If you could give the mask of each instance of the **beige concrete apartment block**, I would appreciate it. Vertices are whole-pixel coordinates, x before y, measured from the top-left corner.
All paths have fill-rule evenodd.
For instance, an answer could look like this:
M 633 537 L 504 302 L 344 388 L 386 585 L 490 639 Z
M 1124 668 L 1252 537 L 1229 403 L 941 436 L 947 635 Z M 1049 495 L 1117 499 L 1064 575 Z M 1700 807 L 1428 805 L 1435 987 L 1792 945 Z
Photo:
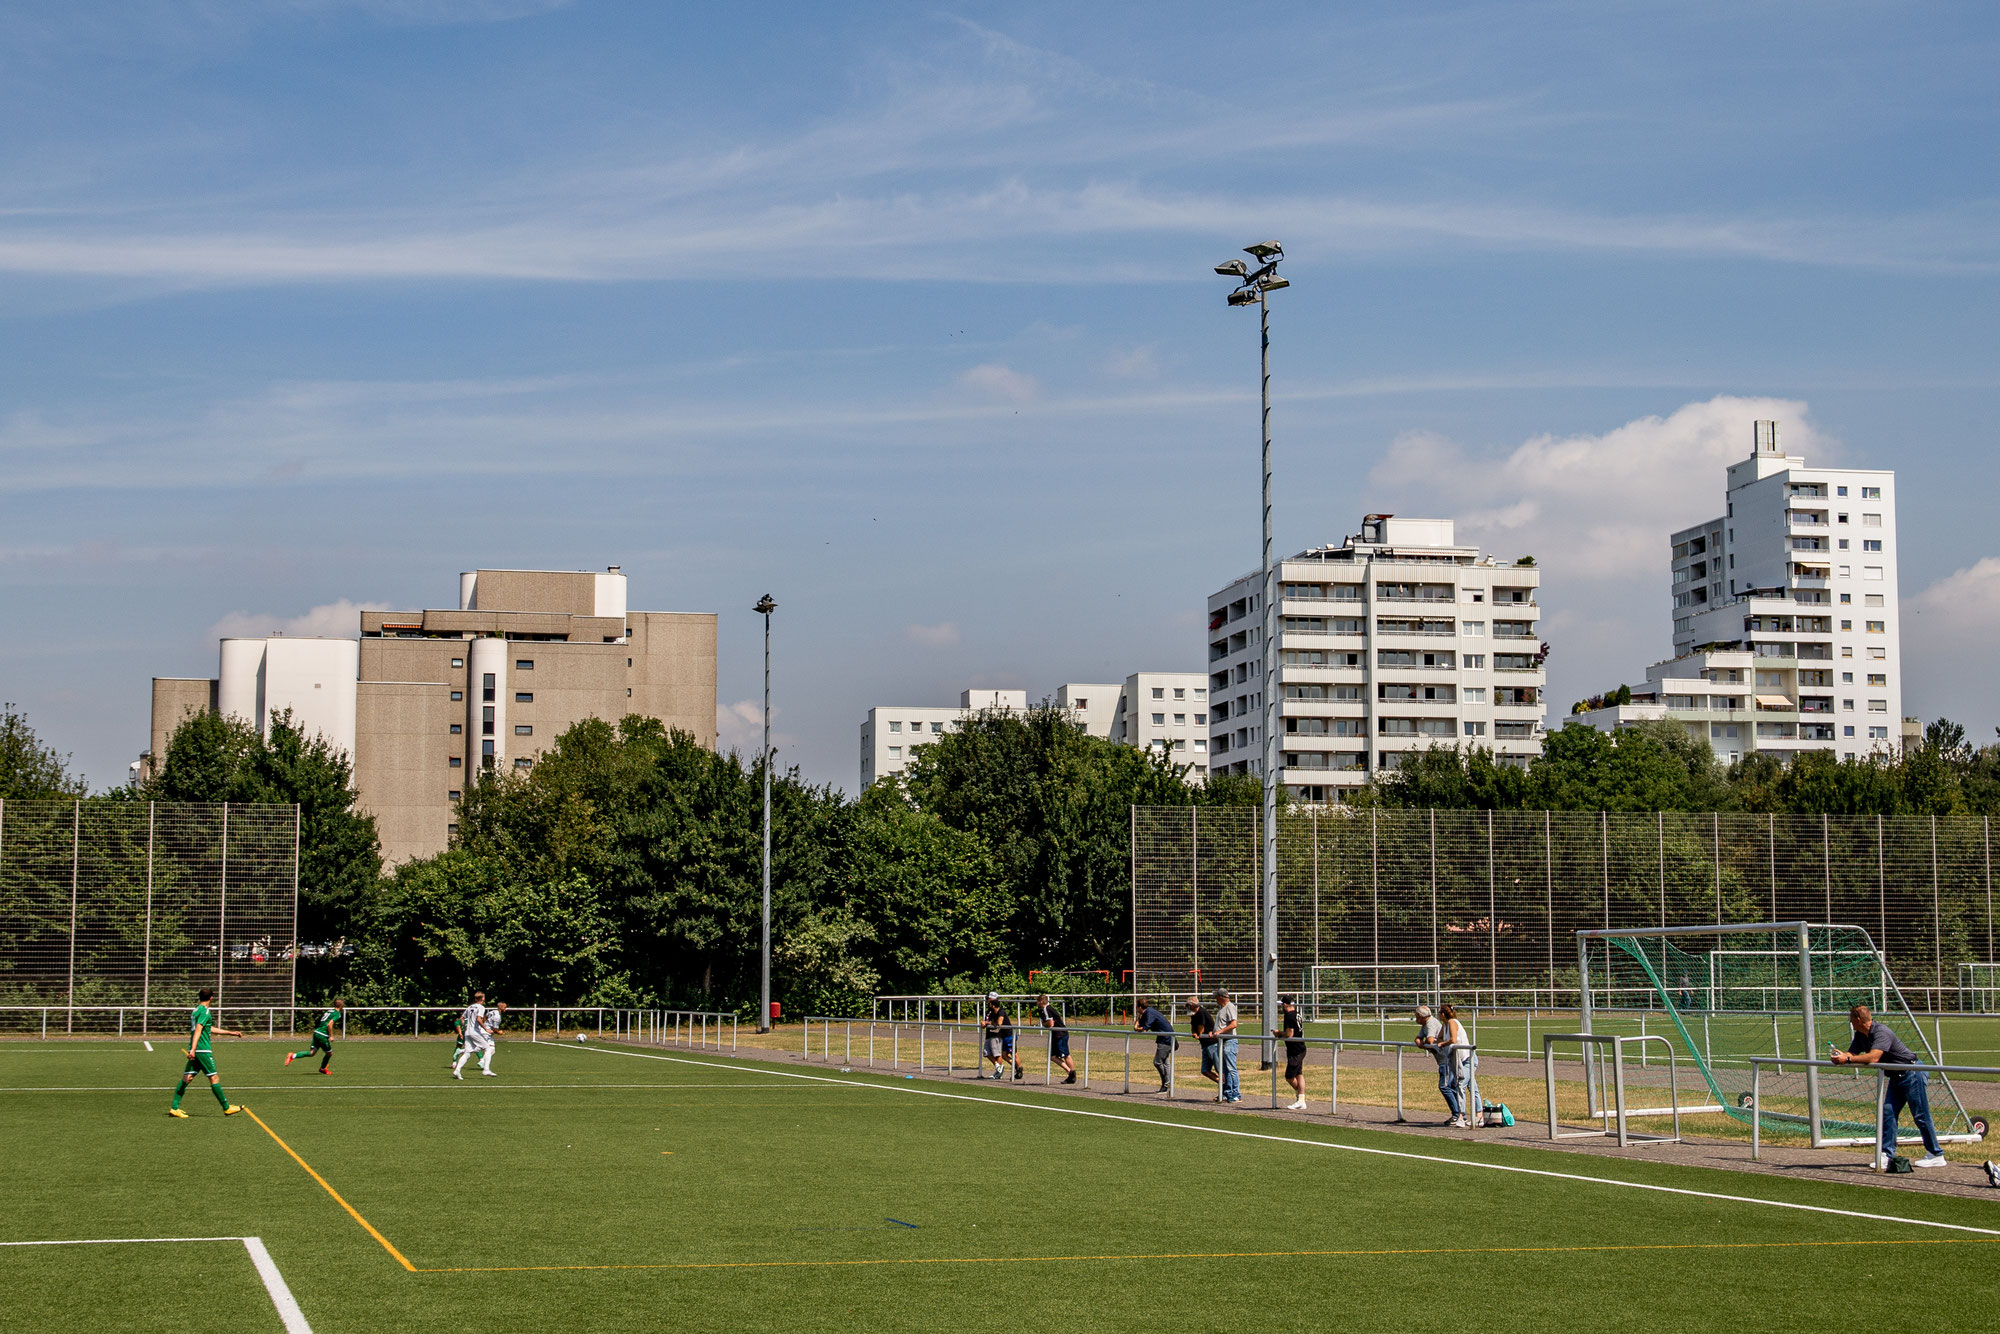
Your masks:
M 151 718 L 151 774 L 157 774 L 164 763 L 167 745 L 174 731 L 190 716 L 215 711 L 218 681 L 206 678 L 153 678 Z
M 628 616 L 631 632 L 630 653 L 632 694 L 627 711 L 658 718 L 670 729 L 686 730 L 703 746 L 714 749 L 717 735 L 717 616 L 712 613 L 633 612 Z
M 477 572 L 475 600 L 479 611 L 525 611 L 562 613 L 589 617 L 595 613 L 596 575 L 591 572 L 491 570 L 482 569 Z
M 386 865 L 444 851 L 454 805 L 449 792 L 462 789 L 470 770 L 464 766 L 462 737 L 450 735 L 449 724 L 462 717 L 462 706 L 449 701 L 450 687 L 440 682 L 362 681 L 357 688 L 356 750 L 359 760 L 353 777 L 360 807 L 374 816 Z M 448 760 L 460 756 L 461 766 L 453 769 Z

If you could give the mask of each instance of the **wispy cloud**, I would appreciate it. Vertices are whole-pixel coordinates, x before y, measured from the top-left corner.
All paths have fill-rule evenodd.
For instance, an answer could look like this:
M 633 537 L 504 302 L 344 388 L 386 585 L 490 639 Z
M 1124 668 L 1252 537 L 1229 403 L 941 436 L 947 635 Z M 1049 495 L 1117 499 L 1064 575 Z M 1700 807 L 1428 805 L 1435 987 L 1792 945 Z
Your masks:
M 303 613 L 292 615 L 239 611 L 228 613 L 209 627 L 208 638 L 284 636 L 299 637 L 356 638 L 359 634 L 359 618 L 364 606 L 381 607 L 381 603 L 365 603 L 342 599 L 332 603 L 317 605 Z
M 962 373 L 958 378 L 959 384 L 987 397 L 1017 404 L 1032 400 L 1038 396 L 1039 386 L 1034 377 L 1014 370 L 1002 363 L 983 363 Z
M 932 625 L 912 624 L 906 627 L 906 636 L 914 642 L 927 647 L 940 648 L 957 646 L 961 639 L 959 627 L 949 620 Z

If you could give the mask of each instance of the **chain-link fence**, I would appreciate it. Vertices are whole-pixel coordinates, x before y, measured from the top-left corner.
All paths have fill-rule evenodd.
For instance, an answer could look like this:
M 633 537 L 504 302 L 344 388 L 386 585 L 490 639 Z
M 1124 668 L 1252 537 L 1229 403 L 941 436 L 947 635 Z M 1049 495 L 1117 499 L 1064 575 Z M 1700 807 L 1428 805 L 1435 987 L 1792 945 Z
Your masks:
M 296 805 L 143 803 L 101 799 L 63 802 L 0 801 L 0 1007 L 62 1007 L 64 1032 L 94 1029 L 114 1007 L 190 1003 L 198 987 L 213 986 L 220 1004 L 233 1007 L 291 1007 L 294 993 L 299 816 Z
M 1984 817 L 1842 817 L 1730 814 L 1335 809 L 1280 814 L 1277 955 L 1284 985 L 1308 991 L 1313 966 L 1435 964 L 1446 991 L 1488 1005 L 1574 1005 L 1577 929 L 1797 920 L 1857 924 L 1870 931 L 1912 1004 L 1932 1011 L 1961 1009 L 1961 963 L 1996 961 L 1991 828 Z M 1181 992 L 1193 985 L 1255 990 L 1260 974 L 1261 813 L 1253 808 L 1135 808 L 1132 840 L 1134 990 Z

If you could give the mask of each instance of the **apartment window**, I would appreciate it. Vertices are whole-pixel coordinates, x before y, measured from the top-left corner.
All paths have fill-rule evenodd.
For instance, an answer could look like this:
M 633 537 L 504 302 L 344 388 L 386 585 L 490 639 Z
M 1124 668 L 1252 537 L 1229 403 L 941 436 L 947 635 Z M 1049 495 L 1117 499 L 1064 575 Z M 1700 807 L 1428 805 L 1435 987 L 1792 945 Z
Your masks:
M 1851 604 L 1852 597 L 1851 593 L 1844 592 L 1839 595 L 1839 602 L 1842 604 Z
M 625 690 L 625 696 L 630 699 L 632 695 L 632 688 L 628 686 Z
M 1486 628 L 1484 621 L 1468 621 L 1461 621 L 1461 629 L 1464 636 L 1469 637 L 1484 637 Z
M 463 699 L 463 692 L 455 690 L 450 692 L 449 698 L 453 702 L 461 702 Z
M 941 734 L 944 730 L 944 725 L 942 721 L 934 721 L 930 723 L 930 730 L 932 734 Z
M 1172 743 L 1172 749 L 1185 749 L 1187 744 L 1185 738 L 1180 739 L 1175 739 Z
M 1464 725 L 1464 735 L 1468 737 L 1480 737 L 1486 735 L 1486 723 L 1478 721 L 1466 721 Z
M 462 795 L 462 790 L 448 790 L 448 800 L 457 801 L 461 799 Z
M 902 729 L 902 723 L 899 721 L 889 721 L 888 728 L 891 733 L 900 733 Z
M 455 657 L 450 660 L 451 667 L 456 668 L 463 668 L 464 664 L 463 658 Z
M 1887 701 L 1884 699 L 1870 699 L 1868 703 L 1868 711 L 1872 713 L 1887 713 Z
M 534 733 L 531 725 L 521 724 L 516 724 L 513 730 L 515 736 L 530 736 Z
M 496 681 L 495 673 L 485 673 L 482 677 L 482 699 L 487 702 L 491 702 L 495 699 Z
M 1872 608 L 1879 608 L 1885 606 L 1885 598 L 1883 594 L 1867 594 L 1865 597 L 1865 605 Z
M 1197 725 L 1206 725 L 1209 716 L 1205 713 L 1196 713 L 1194 720 Z
M 1886 687 L 1886 673 L 1869 673 L 1867 676 L 1867 683 L 1872 687 Z
M 1881 539 L 1865 539 L 1863 542 L 1863 548 L 1864 552 L 1873 552 L 1880 553 L 1883 549 L 1883 545 Z
M 1885 633 L 1885 621 L 1877 620 L 1869 620 L 1865 622 L 1866 633 L 1877 634 Z
M 1875 740 L 1887 740 L 1889 732 L 1888 726 L 1870 726 L 1868 730 L 1869 738 Z
M 1461 661 L 1464 668 L 1472 670 L 1483 670 L 1486 665 L 1485 654 L 1468 654 L 1462 656 Z
M 1854 674 L 1850 671 L 1841 673 L 1841 679 L 1843 684 L 1852 684 L 1854 679 Z
M 1843 498 L 1848 496 L 1848 488 L 1843 485 L 1835 488 L 1837 497 Z
M 1881 499 L 1881 491 L 1880 487 L 1867 487 L 1865 486 L 1861 488 L 1861 499 Z
M 513 697 L 515 703 L 524 704 L 532 704 L 534 701 L 534 695 L 530 692 L 516 692 Z
M 515 665 L 515 670 L 520 671 L 529 671 L 534 670 L 535 665 L 533 660 L 527 660 L 516 660 Z
M 1844 632 L 1851 632 L 1852 628 L 1852 621 L 1848 619 L 1843 619 L 1840 623 L 1840 629 Z
M 1194 688 L 1194 697 L 1198 700 L 1206 698 L 1206 688 Z
M 891 758 L 896 759 L 901 757 L 902 751 L 901 746 L 888 746 L 888 753 Z
M 1151 698 L 1156 699 L 1164 699 L 1164 688 L 1154 687 L 1151 691 Z
M 1854 655 L 1854 651 L 1852 645 L 1843 645 L 1840 650 L 1840 656 L 1845 659 L 1851 659 Z
M 1855 733 L 1855 728 L 1851 725 L 1843 725 L 1842 732 L 1843 737 L 1850 738 L 1854 737 Z
M 1868 657 L 1872 660 L 1883 660 L 1886 656 L 1886 649 L 1883 647 L 1870 647 L 1868 651 Z
M 1177 700 L 1185 699 L 1186 695 L 1185 688 L 1174 688 L 1173 697 Z
M 1463 687 L 1462 696 L 1465 702 L 1469 704 L 1483 704 L 1487 702 L 1487 692 L 1485 687 Z
M 1838 577 L 1845 578 L 1851 577 L 1851 566 L 1843 564 L 1837 567 L 1837 573 Z
M 449 823 L 447 829 L 448 837 L 456 837 L 458 833 L 458 825 L 455 823 Z
M 1853 711 L 1855 704 L 1854 700 L 1850 698 L 1843 698 L 1841 702 L 1842 711 Z
M 1849 540 L 1845 538 L 1840 538 L 1837 543 L 1838 549 L 1844 551 L 1849 549 Z
M 482 741 L 482 767 L 489 770 L 494 766 L 495 756 L 495 743 L 490 740 Z
M 629 670 L 633 665 L 633 659 L 629 656 L 627 660 L 627 666 Z
M 1197 751 L 1206 751 L 1206 738 L 1196 737 L 1193 748 Z
M 493 706 L 487 705 L 482 710 L 482 735 L 493 735 L 495 726 L 495 711 Z
M 524 770 L 529 768 L 532 764 L 532 760 L 526 757 L 516 757 L 513 762 L 515 770 Z
M 1864 513 L 1862 517 L 1862 527 L 1882 527 L 1882 515 L 1878 513 Z
M 1840 513 L 1836 516 L 1838 524 L 1846 524 L 1850 521 L 1847 513 Z
M 1174 716 L 1174 724 L 1177 726 L 1185 726 L 1187 721 L 1186 714 L 1177 712 Z
M 1079 711 L 1085 711 L 1089 707 L 1087 698 L 1077 698 L 1073 704 L 1073 708 Z
M 1164 725 L 1165 721 L 1165 714 L 1156 712 L 1151 714 L 1151 720 L 1154 725 Z
M 449 733 L 452 735 L 458 735 L 462 734 L 463 729 L 462 724 L 454 723 L 449 725 Z

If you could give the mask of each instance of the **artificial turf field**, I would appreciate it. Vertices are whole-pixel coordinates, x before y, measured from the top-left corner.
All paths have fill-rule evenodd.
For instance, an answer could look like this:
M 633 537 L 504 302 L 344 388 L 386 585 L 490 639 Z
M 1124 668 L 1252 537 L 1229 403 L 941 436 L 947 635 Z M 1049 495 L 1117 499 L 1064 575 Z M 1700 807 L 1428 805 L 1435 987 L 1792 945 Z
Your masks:
M 2000 1300 L 2000 1206 L 1987 1202 L 1366 1132 L 1304 1122 L 977 1085 L 765 1065 L 709 1054 L 503 1042 L 492 1079 L 449 1080 L 446 1043 L 377 1040 L 341 1044 L 330 1076 L 280 1062 L 287 1043 L 218 1042 L 225 1087 L 254 1114 L 224 1118 L 203 1083 L 189 1089 L 186 1122 L 163 1115 L 182 1057 L 166 1042 L 0 1043 L 0 1242 L 258 1237 L 311 1330 L 941 1329 L 1634 1330 L 1860 1328 L 1891 1309 L 1898 1327 L 1968 1328 L 1989 1323 Z M 31 1330 L 283 1329 L 279 1310 L 242 1242 L 0 1247 L 0 1328 Z

